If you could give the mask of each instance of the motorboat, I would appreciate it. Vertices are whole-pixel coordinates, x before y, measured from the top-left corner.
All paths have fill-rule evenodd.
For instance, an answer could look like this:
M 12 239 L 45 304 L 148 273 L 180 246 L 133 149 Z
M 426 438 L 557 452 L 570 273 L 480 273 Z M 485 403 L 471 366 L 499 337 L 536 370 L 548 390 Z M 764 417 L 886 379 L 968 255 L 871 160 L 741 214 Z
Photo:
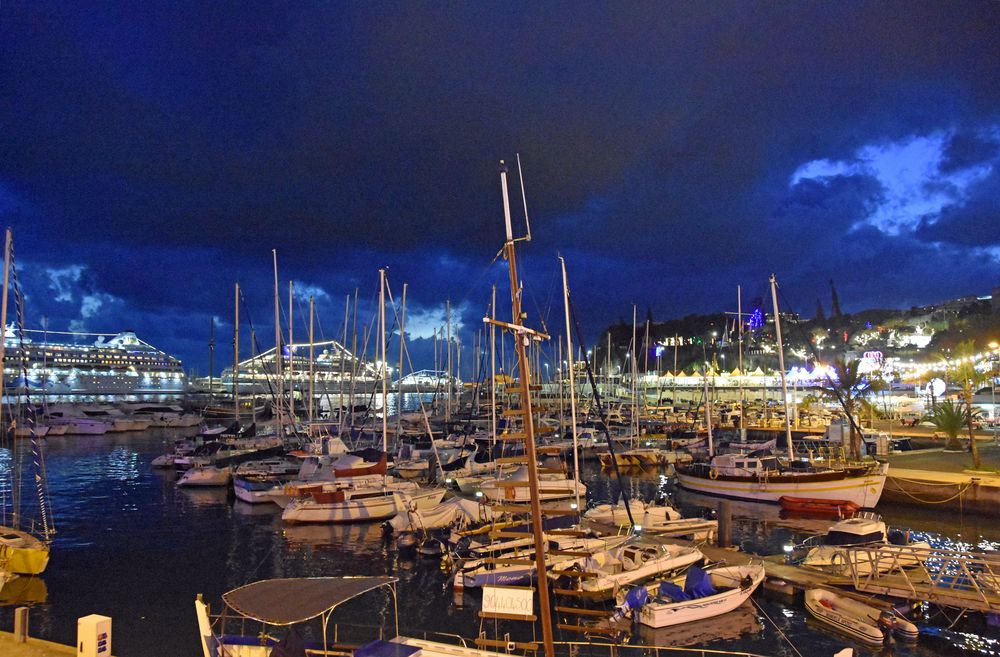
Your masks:
M 888 531 L 886 524 L 879 515 L 871 512 L 861 512 L 853 517 L 834 523 L 825 535 L 812 538 L 793 548 L 793 556 L 805 552 L 801 565 L 840 575 L 849 575 L 852 567 L 850 549 L 863 546 L 878 546 L 878 554 L 873 559 L 866 554 L 859 555 L 853 565 L 860 575 L 870 575 L 874 569 L 884 573 L 892 568 L 918 566 L 930 545 L 925 541 L 911 541 L 907 533 L 896 530 Z
M 503 479 L 492 478 L 482 481 L 479 485 L 479 489 L 486 498 L 493 501 L 516 502 L 526 502 L 530 500 L 530 493 L 527 487 L 528 475 L 527 467 L 521 466 L 514 471 L 510 476 Z M 586 493 L 586 485 L 561 473 L 539 473 L 538 478 L 538 489 L 539 499 L 543 501 L 573 498 L 577 496 L 585 499 Z
M 619 588 L 641 583 L 653 577 L 669 577 L 703 560 L 704 556 L 697 548 L 665 544 L 650 544 L 634 538 L 616 548 L 595 553 L 591 556 L 580 561 L 579 566 L 582 572 L 591 574 L 580 579 L 579 588 L 592 598 L 605 599 L 612 597 Z
M 496 652 L 468 647 L 464 641 L 452 644 L 400 635 L 397 615 L 383 623 L 378 632 L 380 638 L 361 645 L 346 646 L 328 633 L 328 621 L 338 607 L 364 594 L 381 589 L 390 589 L 391 600 L 395 600 L 397 577 L 318 577 L 263 580 L 242 586 L 223 594 L 222 599 L 227 608 L 226 613 L 213 617 L 207 604 L 198 596 L 195 605 L 199 637 L 204 657 L 270 657 L 274 655 L 342 655 L 346 657 L 496 657 Z M 248 625 L 264 624 L 264 631 L 250 635 L 227 634 L 225 630 L 240 631 Z M 280 639 L 270 636 L 280 630 L 285 633 Z M 305 641 L 302 636 L 318 637 L 317 641 Z M 388 608 L 396 609 L 390 601 Z
M 390 519 L 406 507 L 396 491 L 383 489 L 366 489 L 343 488 L 332 491 L 318 491 L 311 493 L 310 497 L 295 499 L 282 511 L 282 521 L 289 523 L 323 523 L 332 524 L 380 521 Z
M 670 505 L 647 503 L 635 499 L 629 500 L 628 509 L 631 513 L 631 519 L 637 530 L 647 534 L 669 534 L 676 537 L 687 536 L 696 541 L 707 540 L 714 536 L 718 529 L 718 521 L 699 518 L 683 518 L 679 512 Z M 621 530 L 630 526 L 630 518 L 623 500 L 615 504 L 601 504 L 588 509 L 583 515 L 584 520 Z
M 824 589 L 808 589 L 804 596 L 806 609 L 815 618 L 822 623 L 873 648 L 882 646 L 889 634 L 908 641 L 915 641 L 918 637 L 918 627 L 898 614 L 891 611 L 883 611 L 859 601 Z
M 746 601 L 765 579 L 764 564 L 756 563 L 747 565 L 718 567 L 707 571 L 695 566 L 688 568 L 682 587 L 678 581 L 666 580 L 646 586 L 648 601 L 637 609 L 637 619 L 640 624 L 655 628 L 662 628 L 715 617 L 734 610 Z
M 230 467 L 200 466 L 190 468 L 184 472 L 178 481 L 176 486 L 183 487 L 217 487 L 226 486 L 230 483 L 232 476 L 232 471 Z
M 51 427 L 60 426 L 65 427 L 64 432 L 69 435 L 101 435 L 106 433 L 111 429 L 112 423 L 108 421 L 89 417 L 80 410 L 70 405 L 51 406 L 44 416 L 44 423 Z

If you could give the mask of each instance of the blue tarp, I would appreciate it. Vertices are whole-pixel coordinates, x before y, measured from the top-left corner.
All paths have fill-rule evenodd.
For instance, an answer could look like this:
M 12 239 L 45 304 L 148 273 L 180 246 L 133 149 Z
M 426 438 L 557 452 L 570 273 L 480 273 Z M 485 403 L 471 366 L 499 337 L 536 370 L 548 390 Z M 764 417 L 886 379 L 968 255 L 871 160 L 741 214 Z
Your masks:
M 681 587 L 669 581 L 662 581 L 659 586 L 659 595 L 673 602 L 678 602 L 690 600 L 691 598 Z
M 419 651 L 420 648 L 390 641 L 376 640 L 362 646 L 354 651 L 354 657 L 407 657 Z
M 710 576 L 698 566 L 691 566 L 687 572 L 684 591 L 693 598 L 699 598 L 714 595 L 716 592 L 711 582 Z

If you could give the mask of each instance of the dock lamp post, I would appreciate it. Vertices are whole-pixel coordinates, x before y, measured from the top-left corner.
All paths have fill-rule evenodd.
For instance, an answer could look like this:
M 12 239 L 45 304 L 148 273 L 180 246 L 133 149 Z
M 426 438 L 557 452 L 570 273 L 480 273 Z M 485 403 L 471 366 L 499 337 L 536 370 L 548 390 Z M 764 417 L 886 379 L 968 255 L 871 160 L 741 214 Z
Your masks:
M 998 443 L 998 433 L 996 395 L 996 365 L 998 361 L 998 349 L 1000 345 L 994 341 L 988 345 L 992 352 L 989 357 L 990 363 L 991 389 L 992 417 L 992 423 L 994 444 Z

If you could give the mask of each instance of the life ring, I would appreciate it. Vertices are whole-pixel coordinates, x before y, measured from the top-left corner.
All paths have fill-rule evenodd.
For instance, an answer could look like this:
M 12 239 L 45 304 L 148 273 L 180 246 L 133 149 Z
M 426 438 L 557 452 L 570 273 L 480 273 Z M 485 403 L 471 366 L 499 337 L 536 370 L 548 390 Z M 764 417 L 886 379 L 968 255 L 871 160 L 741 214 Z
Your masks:
M 716 468 L 711 468 L 709 474 L 710 479 L 715 480 L 718 478 L 718 472 Z

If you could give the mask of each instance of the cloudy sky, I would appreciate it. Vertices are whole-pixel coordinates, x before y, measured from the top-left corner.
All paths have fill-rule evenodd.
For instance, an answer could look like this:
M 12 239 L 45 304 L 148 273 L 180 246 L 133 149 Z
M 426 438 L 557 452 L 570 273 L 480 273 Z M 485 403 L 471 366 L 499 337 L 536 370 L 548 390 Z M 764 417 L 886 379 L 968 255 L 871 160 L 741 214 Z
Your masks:
M 765 294 L 768 274 L 775 272 L 794 309 L 812 315 L 821 296 L 829 312 L 828 279 L 835 279 L 844 309 L 906 306 L 990 290 L 1000 279 L 1000 7 L 994 2 L 695 2 L 595 3 L 574 1 L 535 3 L 215 3 L 2 3 L 0 9 L 0 217 L 12 230 L 29 327 L 111 332 L 127 327 L 205 373 L 209 324 L 216 317 L 217 363 L 229 360 L 234 281 L 244 284 L 248 313 L 260 335 L 273 336 L 271 249 L 277 249 L 283 294 L 292 279 L 300 297 L 314 296 L 324 336 L 341 330 L 345 296 L 358 289 L 364 314 L 373 308 L 379 267 L 386 267 L 395 296 L 407 282 L 415 352 L 426 363 L 429 338 L 449 297 L 467 331 L 480 325 L 494 281 L 507 299 L 506 270 L 494 258 L 504 238 L 497 161 L 521 153 L 533 239 L 523 250 L 530 320 L 554 327 L 560 318 L 557 253 L 566 256 L 572 290 L 589 338 L 638 307 L 662 318 L 734 308 L 737 284 L 748 297 Z M 296 337 L 305 335 L 305 304 L 296 301 Z M 517 186 L 514 210 L 523 226 Z

